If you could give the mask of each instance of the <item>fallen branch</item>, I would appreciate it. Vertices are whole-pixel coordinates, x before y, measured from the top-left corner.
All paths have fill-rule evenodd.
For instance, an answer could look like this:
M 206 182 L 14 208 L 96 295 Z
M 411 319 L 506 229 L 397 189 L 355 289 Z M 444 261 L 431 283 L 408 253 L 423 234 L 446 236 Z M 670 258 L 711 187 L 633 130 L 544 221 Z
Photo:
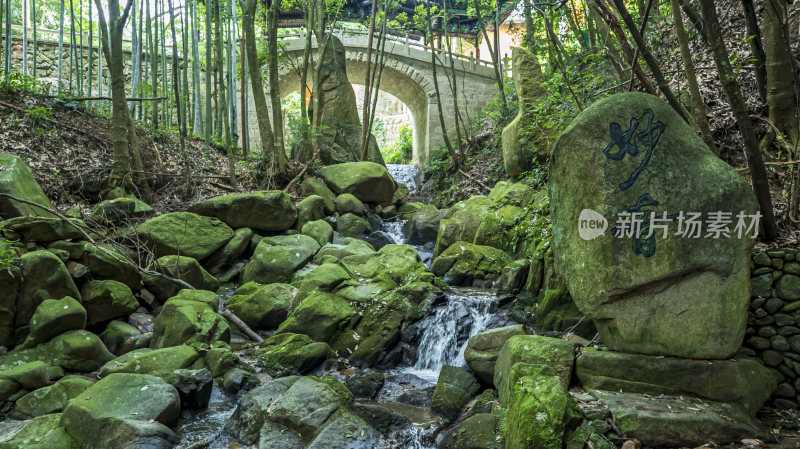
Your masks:
M 91 243 L 96 245 L 96 243 L 88 233 L 82 229 L 79 225 L 68 218 L 56 210 L 47 207 L 37 203 L 27 200 L 5 193 L 0 193 L 0 197 L 5 197 L 17 202 L 23 203 L 32 206 L 42 209 L 56 216 L 69 224 L 79 231 L 84 237 L 87 240 Z
M 310 160 L 304 167 L 296 177 L 291 180 L 283 190 L 284 193 L 288 192 L 288 191 L 293 184 L 305 174 L 309 166 L 316 158 L 319 153 L 318 149 L 312 156 Z
M 480 181 L 476 179 L 473 180 L 476 182 L 487 191 L 490 191 L 493 190 Z M 458 172 L 464 176 L 464 177 L 469 179 L 470 177 L 469 175 L 459 168 L 458 171 Z
M 800 160 L 793 160 L 793 161 L 771 162 L 765 162 L 764 164 L 767 166 L 783 166 L 796 164 L 800 163 Z M 748 171 L 750 167 L 744 166 L 746 167 L 741 167 L 735 169 L 738 171 Z
M 222 315 L 226 317 L 238 327 L 246 334 L 252 339 L 258 343 L 264 342 L 262 338 L 237 316 L 233 312 L 228 309 L 222 310 Z
M 239 190 L 235 189 L 230 186 L 218 183 L 213 181 L 209 181 L 209 184 L 216 187 L 221 188 L 225 190 L 236 192 Z

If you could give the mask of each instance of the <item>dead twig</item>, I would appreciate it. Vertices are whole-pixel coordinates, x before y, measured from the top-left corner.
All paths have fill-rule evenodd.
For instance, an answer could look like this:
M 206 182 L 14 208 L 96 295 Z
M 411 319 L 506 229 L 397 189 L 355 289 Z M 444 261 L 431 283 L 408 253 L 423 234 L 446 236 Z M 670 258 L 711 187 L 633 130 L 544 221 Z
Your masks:
M 310 160 L 304 167 L 296 177 L 291 180 L 283 190 L 284 193 L 288 192 L 288 191 L 293 184 L 305 174 L 310 164 L 315 160 L 319 153 L 318 149 L 312 156 Z
M 222 315 L 231 321 L 252 339 L 258 343 L 264 342 L 262 338 L 255 332 L 245 323 L 229 309 L 222 310 Z

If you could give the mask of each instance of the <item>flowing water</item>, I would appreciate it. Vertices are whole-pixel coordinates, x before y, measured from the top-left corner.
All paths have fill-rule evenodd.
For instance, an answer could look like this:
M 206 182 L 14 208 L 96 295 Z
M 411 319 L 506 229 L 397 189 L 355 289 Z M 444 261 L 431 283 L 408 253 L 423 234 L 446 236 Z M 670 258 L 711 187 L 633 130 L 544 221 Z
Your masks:
M 444 365 L 464 366 L 464 352 L 469 338 L 487 329 L 492 323 L 496 308 L 496 296 L 493 290 L 459 287 L 451 287 L 433 307 L 428 315 L 413 325 L 417 330 L 415 355 L 412 362 L 389 371 L 383 386 L 376 396 L 375 402 L 412 418 L 412 424 L 407 428 L 382 438 L 382 448 L 433 449 L 438 432 L 443 428 L 442 422 L 430 413 L 430 400 L 441 369 Z M 220 449 L 240 447 L 221 431 L 236 407 L 240 396 L 233 397 L 224 394 L 215 387 L 208 409 L 192 413 L 178 429 L 181 440 L 177 448 L 185 449 L 202 448 Z M 409 186 L 412 191 L 421 183 L 421 174 L 416 166 L 388 164 L 387 168 L 396 180 Z M 407 222 L 395 219 L 384 220 L 381 230 L 389 235 L 395 243 L 408 245 Z M 422 260 L 429 266 L 433 258 L 433 241 L 423 245 L 412 245 L 419 253 Z

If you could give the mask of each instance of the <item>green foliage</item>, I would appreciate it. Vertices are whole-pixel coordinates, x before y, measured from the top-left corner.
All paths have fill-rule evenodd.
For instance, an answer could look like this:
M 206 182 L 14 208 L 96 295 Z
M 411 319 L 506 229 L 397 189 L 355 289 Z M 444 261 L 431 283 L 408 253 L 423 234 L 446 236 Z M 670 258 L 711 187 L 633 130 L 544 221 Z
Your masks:
M 26 116 L 30 119 L 31 123 L 31 127 L 34 129 L 41 129 L 43 124 L 44 125 L 47 123 L 52 114 L 52 109 L 48 107 L 34 107 L 26 111 Z
M 33 92 L 36 93 L 49 94 L 50 90 L 50 85 L 42 82 L 33 77 L 25 76 L 20 73 L 8 73 L 4 71 L 0 71 L 0 93 L 5 94 L 21 91 Z
M 394 143 L 383 151 L 383 156 L 386 163 L 395 164 L 409 164 L 413 156 L 413 131 L 410 125 L 405 125 L 399 129 L 399 137 Z
M 11 266 L 14 265 L 19 255 L 19 249 L 18 242 L 14 240 L 10 240 L 4 237 L 0 236 L 0 270 L 6 270 L 12 276 Z M 4 229 L 0 226 L 0 235 L 3 234 Z

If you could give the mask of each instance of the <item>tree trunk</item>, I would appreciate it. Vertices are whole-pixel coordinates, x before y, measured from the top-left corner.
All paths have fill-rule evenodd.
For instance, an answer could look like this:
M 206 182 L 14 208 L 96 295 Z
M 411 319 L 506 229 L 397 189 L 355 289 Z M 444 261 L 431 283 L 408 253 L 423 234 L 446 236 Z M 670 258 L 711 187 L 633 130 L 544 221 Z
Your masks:
M 767 75 L 765 63 L 766 59 L 761 39 L 761 35 L 754 7 L 752 0 L 741 0 L 745 16 L 748 35 L 748 39 L 752 55 L 751 56 L 755 70 L 757 85 L 762 102 L 767 102 Z
M 370 108 L 371 106 L 370 101 L 371 97 L 370 93 L 371 83 L 372 56 L 373 50 L 373 42 L 378 0 L 372 0 L 366 58 L 365 78 L 364 85 L 364 90 L 362 102 L 362 127 L 360 139 L 360 160 L 365 161 L 367 157 L 370 131 L 369 126 Z
M 431 62 L 434 87 L 437 101 L 437 107 L 440 124 L 442 128 L 442 134 L 445 145 L 453 163 L 453 169 L 457 169 L 460 167 L 461 163 L 460 159 L 454 149 L 447 133 L 447 128 L 442 107 L 442 103 L 438 81 L 436 57 L 436 49 L 431 46 Z M 431 17 L 430 4 L 427 4 L 426 12 L 427 11 L 426 21 L 428 24 L 428 36 L 432 36 L 431 25 Z
M 719 149 L 715 143 L 711 132 L 706 114 L 706 109 L 699 88 L 694 65 L 688 44 L 688 38 L 684 26 L 680 8 L 677 0 L 671 0 L 674 23 L 680 46 L 681 54 L 686 72 L 687 81 L 694 108 L 694 117 L 700 131 L 701 136 L 714 154 L 719 155 Z
M 797 64 L 789 46 L 788 27 L 788 17 L 785 0 L 764 0 L 765 9 L 764 16 L 765 29 L 764 44 L 766 56 L 767 88 L 767 102 L 770 120 L 780 132 L 785 134 L 793 145 L 800 145 L 800 130 L 798 126 L 798 115 L 797 88 L 795 76 L 797 69 Z
M 266 170 L 272 170 L 273 140 L 273 135 L 270 122 L 269 113 L 263 86 L 262 75 L 257 53 L 255 29 L 255 17 L 257 0 L 244 0 L 245 6 L 242 16 L 242 21 L 250 80 L 258 125 L 259 134 L 262 146 L 261 161 L 262 168 Z
M 668 102 L 673 108 L 685 121 L 689 122 L 689 115 L 674 95 L 665 78 L 657 61 L 650 51 L 624 4 L 623 0 L 613 0 L 629 31 L 658 84 L 659 88 L 666 98 Z
M 270 95 L 272 110 L 273 137 L 275 141 L 273 148 L 275 155 L 275 174 L 281 177 L 285 177 L 287 170 L 287 164 L 283 136 L 284 134 L 279 86 L 278 59 L 278 40 L 277 31 L 281 4 L 279 0 L 273 0 L 269 10 L 268 19 L 268 64 L 270 87 Z
M 192 53 L 193 57 L 192 70 L 192 79 L 194 95 L 194 107 L 193 134 L 199 136 L 204 134 L 203 118 L 200 95 L 200 73 L 199 62 L 200 58 L 199 49 L 199 33 L 197 15 L 197 0 L 192 0 L 192 9 L 191 13 L 192 23 Z
M 58 55 L 57 70 L 58 71 L 57 78 L 57 85 L 59 93 L 63 90 L 63 45 L 64 23 L 64 8 L 65 10 L 64 0 L 60 0 L 59 21 Z M 7 51 L 6 59 L 6 71 L 10 74 L 10 65 L 11 59 L 10 51 Z M 6 43 L 7 45 L 10 41 L 8 32 L 10 31 L 10 22 L 7 20 L 7 29 Z M 6 0 L 6 4 L 10 6 L 10 0 Z M 7 10 L 7 19 L 9 15 Z M 116 1 L 118 4 L 118 0 L 114 0 Z
M 115 187 L 122 187 L 129 192 L 133 192 L 133 186 L 130 169 L 128 139 L 128 122 L 129 118 L 125 90 L 125 81 L 122 42 L 122 34 L 133 0 L 129 0 L 122 15 L 120 17 L 118 0 L 108 0 L 108 8 L 109 20 L 107 24 L 100 0 L 94 0 L 97 8 L 100 24 L 102 46 L 108 65 L 111 79 L 113 159 L 111 171 L 108 180 L 109 185 Z
M 748 110 L 735 75 L 731 67 L 728 53 L 722 35 L 716 12 L 716 7 L 713 0 L 701 0 L 702 13 L 705 22 L 706 34 L 710 42 L 722 85 L 731 106 L 743 139 L 754 190 L 763 217 L 764 233 L 764 239 L 768 241 L 774 240 L 777 235 L 777 230 L 770 193 L 766 169 L 759 148 L 759 144 L 753 124 L 748 114 Z

